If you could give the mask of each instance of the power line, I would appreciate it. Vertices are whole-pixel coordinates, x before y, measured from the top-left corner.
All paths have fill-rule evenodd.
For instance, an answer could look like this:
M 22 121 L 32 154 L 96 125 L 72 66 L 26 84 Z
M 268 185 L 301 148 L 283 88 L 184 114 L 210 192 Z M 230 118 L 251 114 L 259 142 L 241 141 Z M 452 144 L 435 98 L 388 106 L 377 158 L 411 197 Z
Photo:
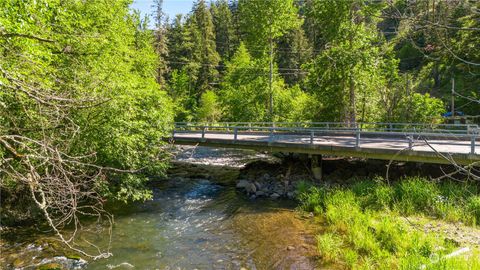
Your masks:
M 243 67 L 235 66 L 219 65 L 207 64 L 195 63 L 195 65 L 205 66 L 209 67 L 218 68 L 230 68 L 232 67 L 238 69 L 245 69 L 258 70 L 269 71 L 269 68 L 253 67 Z M 288 68 L 277 68 L 277 70 L 282 71 L 299 71 L 306 72 L 304 69 Z M 173 64 L 189 64 L 192 62 L 180 61 L 174 61 L 168 60 L 165 62 Z

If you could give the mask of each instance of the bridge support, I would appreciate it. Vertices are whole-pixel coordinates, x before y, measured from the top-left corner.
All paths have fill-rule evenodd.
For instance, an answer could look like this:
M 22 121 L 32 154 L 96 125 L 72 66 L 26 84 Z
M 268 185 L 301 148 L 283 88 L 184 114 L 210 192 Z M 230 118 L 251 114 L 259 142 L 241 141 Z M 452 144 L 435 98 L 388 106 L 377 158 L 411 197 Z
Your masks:
M 322 180 L 322 176 L 323 172 L 322 167 L 322 155 L 313 155 L 310 157 L 311 169 L 313 176 L 313 178 L 318 181 Z

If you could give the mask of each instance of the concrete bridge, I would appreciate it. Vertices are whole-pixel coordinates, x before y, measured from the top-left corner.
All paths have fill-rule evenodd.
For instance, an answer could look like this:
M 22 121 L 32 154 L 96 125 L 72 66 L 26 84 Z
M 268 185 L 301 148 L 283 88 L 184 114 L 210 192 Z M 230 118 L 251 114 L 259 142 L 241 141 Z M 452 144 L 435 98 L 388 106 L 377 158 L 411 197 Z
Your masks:
M 480 145 L 479 126 L 473 125 L 394 123 L 360 123 L 350 124 L 331 122 L 297 123 L 241 122 L 206 123 L 183 123 L 176 123 L 172 138 L 175 144 L 184 145 L 196 145 L 214 147 L 239 148 L 278 152 L 304 153 L 314 156 L 328 155 L 350 157 L 445 164 L 455 163 L 461 165 L 480 164 Z

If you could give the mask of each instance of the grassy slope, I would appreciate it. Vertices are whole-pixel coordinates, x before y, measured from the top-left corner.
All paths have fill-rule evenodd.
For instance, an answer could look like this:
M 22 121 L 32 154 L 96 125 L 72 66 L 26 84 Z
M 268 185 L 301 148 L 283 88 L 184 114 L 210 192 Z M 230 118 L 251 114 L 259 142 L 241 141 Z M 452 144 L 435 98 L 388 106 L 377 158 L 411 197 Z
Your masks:
M 318 249 L 324 263 L 341 265 L 347 269 L 480 269 L 480 252 L 477 247 L 464 254 L 446 259 L 447 255 L 463 246 L 440 233 L 428 233 L 413 226 L 407 217 L 421 216 L 453 222 L 462 222 L 475 227 L 480 221 L 480 198 L 477 185 L 446 182 L 441 184 L 436 184 L 421 178 L 408 178 L 390 185 L 379 179 L 356 181 L 348 185 L 332 188 L 310 187 L 307 183 L 298 185 L 299 197 L 302 209 L 314 213 L 318 224 L 322 231 L 317 237 Z

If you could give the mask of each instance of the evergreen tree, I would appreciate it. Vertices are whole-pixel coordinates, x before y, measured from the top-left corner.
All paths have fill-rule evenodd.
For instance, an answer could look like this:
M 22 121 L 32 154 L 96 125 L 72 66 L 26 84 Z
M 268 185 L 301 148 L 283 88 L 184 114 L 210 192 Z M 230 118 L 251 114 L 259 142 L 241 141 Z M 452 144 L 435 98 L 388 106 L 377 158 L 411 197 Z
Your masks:
M 156 7 L 155 14 L 155 50 L 159 58 L 157 72 L 157 76 L 156 74 L 158 84 L 162 87 L 164 87 L 166 83 L 165 81 L 165 77 L 168 71 L 168 65 L 165 58 L 168 58 L 167 36 L 166 24 L 168 20 L 165 17 L 163 10 L 163 0 L 155 0 L 155 9 Z
M 210 8 L 212 15 L 215 28 L 215 36 L 217 52 L 224 61 L 229 59 L 234 53 L 238 45 L 238 38 L 236 34 L 233 15 L 228 4 L 227 0 L 220 0 L 213 3 Z
M 217 78 L 218 73 L 217 69 L 220 59 L 220 57 L 216 50 L 215 37 L 215 32 L 212 17 L 204 0 L 199 0 L 194 5 L 192 13 L 187 21 L 187 25 L 191 30 L 191 38 L 193 45 L 190 64 L 192 68 L 191 71 L 195 78 L 195 87 L 197 91 L 196 96 L 198 100 L 201 94 L 207 90 L 212 88 L 212 83 L 214 83 Z
M 286 35 L 279 39 L 278 44 L 279 49 L 277 50 L 276 61 L 282 69 L 280 71 L 287 84 L 292 85 L 302 83 L 306 76 L 306 71 L 302 70 L 302 66 L 310 61 L 312 56 L 312 48 L 310 43 L 306 37 L 304 30 L 300 27 L 299 27 L 289 31 Z

